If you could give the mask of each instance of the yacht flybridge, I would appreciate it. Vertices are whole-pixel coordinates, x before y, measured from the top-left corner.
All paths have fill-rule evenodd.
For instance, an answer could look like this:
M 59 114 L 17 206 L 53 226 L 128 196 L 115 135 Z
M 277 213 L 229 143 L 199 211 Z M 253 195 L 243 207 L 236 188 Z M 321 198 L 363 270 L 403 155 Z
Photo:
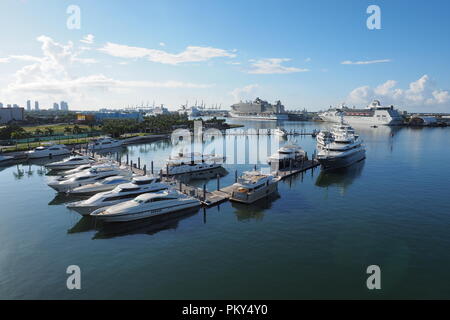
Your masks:
M 269 174 L 264 174 L 258 171 L 247 171 L 241 176 L 233 186 L 233 190 L 231 195 L 230 200 L 249 204 L 254 202 L 271 194 L 272 193 L 277 191 L 277 187 L 279 179 Z
M 88 145 L 88 149 L 91 150 L 101 150 L 105 149 L 116 148 L 122 146 L 123 142 L 119 140 L 110 138 L 111 137 L 103 137 L 91 141 Z
M 101 208 L 94 211 L 90 215 L 98 219 L 108 222 L 123 222 L 154 217 L 194 208 L 201 206 L 199 200 L 181 193 L 175 190 L 165 190 L 154 193 L 147 193 L 137 196 L 135 199 L 124 202 L 105 208 Z
M 93 211 L 100 208 L 117 204 L 132 199 L 141 194 L 145 193 L 161 191 L 169 188 L 169 185 L 161 182 L 159 178 L 152 176 L 141 176 L 139 177 L 134 177 L 130 183 L 121 184 L 110 191 L 98 193 L 86 200 L 74 202 L 67 204 L 67 207 L 74 210 L 83 215 L 88 215 Z
M 49 186 L 59 192 L 67 192 L 73 189 L 84 185 L 89 184 L 100 181 L 108 177 L 117 176 L 131 176 L 132 173 L 126 167 L 108 166 L 103 166 L 101 167 L 93 168 L 74 174 L 57 179 L 48 183 L 48 187 Z
M 81 165 L 91 164 L 95 162 L 95 159 L 91 157 L 87 156 L 73 156 L 61 161 L 55 162 L 46 165 L 44 166 L 48 169 L 55 170 L 68 170 L 73 169 Z
M 344 123 L 342 116 L 340 124 L 334 125 L 330 131 L 322 131 L 316 136 L 317 144 L 317 154 L 316 158 L 324 169 L 334 169 L 346 167 L 365 158 L 365 149 L 359 137 L 351 126 Z

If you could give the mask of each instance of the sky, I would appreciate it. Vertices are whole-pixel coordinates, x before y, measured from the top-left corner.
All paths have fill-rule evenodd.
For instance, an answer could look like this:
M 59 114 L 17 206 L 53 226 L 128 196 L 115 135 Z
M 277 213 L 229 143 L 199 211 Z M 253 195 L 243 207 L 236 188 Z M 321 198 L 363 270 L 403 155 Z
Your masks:
M 252 100 L 257 97 L 270 101 L 280 100 L 290 110 L 306 108 L 312 112 L 345 103 L 350 106 L 364 107 L 374 99 L 379 99 L 383 105 L 394 105 L 402 110 L 428 112 L 450 112 L 450 20 L 447 15 L 450 10 L 450 1 L 397 0 L 393 1 L 337 0 L 294 1 L 244 0 L 194 0 L 126 1 L 112 0 L 80 1 L 46 0 L 0 0 L 0 103 L 24 106 L 27 100 L 39 100 L 41 107 L 48 108 L 55 102 L 68 101 L 70 109 L 91 110 L 102 108 L 119 108 L 144 104 L 164 105 L 175 111 L 183 104 L 203 104 L 225 108 L 241 100 Z M 367 12 L 369 5 L 378 5 L 380 29 L 368 29 L 367 20 L 373 21 L 373 11 Z

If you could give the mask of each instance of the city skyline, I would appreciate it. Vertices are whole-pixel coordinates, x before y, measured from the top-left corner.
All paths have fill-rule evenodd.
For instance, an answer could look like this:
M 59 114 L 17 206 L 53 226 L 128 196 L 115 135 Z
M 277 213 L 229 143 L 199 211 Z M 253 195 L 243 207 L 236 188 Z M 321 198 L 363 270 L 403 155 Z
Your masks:
M 0 23 L 1 29 L 5 30 L 16 21 L 28 21 L 18 26 L 14 34 L 1 33 L 2 45 L 0 52 L 0 102 L 36 100 L 50 107 L 55 101 L 70 100 L 74 110 L 91 110 L 105 108 L 124 108 L 130 105 L 141 105 L 142 100 L 157 105 L 163 104 L 173 111 L 188 101 L 190 105 L 203 100 L 206 105 L 220 105 L 225 108 L 240 100 L 252 100 L 257 97 L 270 101 L 281 100 L 288 110 L 306 108 L 313 112 L 344 103 L 350 106 L 365 107 L 373 98 L 411 112 L 450 112 L 450 81 L 448 77 L 449 39 L 439 36 L 439 30 L 449 29 L 450 23 L 444 16 L 450 5 L 447 1 L 434 1 L 437 10 L 425 2 L 390 1 L 348 1 L 339 4 L 328 1 L 309 3 L 293 1 L 259 3 L 251 0 L 234 7 L 219 1 L 197 1 L 189 4 L 182 1 L 140 3 L 61 1 L 42 6 L 35 2 L 7 0 L 0 4 L 1 11 L 10 13 Z M 365 22 L 370 16 L 366 10 L 373 3 L 381 8 L 381 30 L 369 30 Z M 71 16 L 66 9 L 73 4 L 80 8 L 80 29 L 69 29 L 66 22 Z M 115 21 L 127 22 L 116 26 Z

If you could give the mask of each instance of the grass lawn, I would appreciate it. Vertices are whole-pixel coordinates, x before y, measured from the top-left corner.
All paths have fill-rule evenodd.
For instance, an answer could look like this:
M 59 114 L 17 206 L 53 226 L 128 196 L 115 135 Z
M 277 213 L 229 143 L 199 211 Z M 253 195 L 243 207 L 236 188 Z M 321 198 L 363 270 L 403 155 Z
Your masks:
M 54 130 L 54 134 L 59 134 L 59 133 L 63 134 L 64 132 L 65 127 L 69 127 L 72 128 L 75 126 L 71 124 L 48 124 L 46 125 L 27 126 L 23 126 L 23 129 L 28 132 L 33 132 L 37 130 L 35 129 L 41 129 L 44 133 L 46 128 L 51 128 Z M 79 124 L 78 126 L 83 129 L 85 129 L 90 132 L 90 126 L 86 125 Z M 100 130 L 100 126 L 95 126 L 94 125 L 93 130 Z

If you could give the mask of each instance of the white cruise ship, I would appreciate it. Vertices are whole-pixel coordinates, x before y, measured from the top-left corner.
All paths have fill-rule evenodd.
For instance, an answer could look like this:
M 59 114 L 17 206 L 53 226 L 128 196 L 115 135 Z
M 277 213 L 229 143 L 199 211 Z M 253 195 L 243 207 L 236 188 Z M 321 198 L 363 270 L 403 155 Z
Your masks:
M 366 109 L 356 109 L 343 106 L 320 113 L 319 116 L 323 121 L 334 122 L 340 122 L 341 116 L 343 116 L 345 121 L 346 122 L 353 125 L 363 124 L 368 125 L 402 125 L 404 122 L 402 117 L 399 113 L 393 106 L 387 107 L 381 105 L 380 101 L 374 100 Z
M 354 129 L 343 121 L 343 117 L 341 117 L 341 123 L 334 125 L 330 131 L 322 131 L 316 136 L 317 144 L 317 154 L 316 158 L 324 169 L 336 169 L 346 167 L 364 159 L 365 157 L 365 149 L 359 137 L 355 132 Z
M 231 105 L 231 110 L 228 115 L 233 118 L 239 118 L 249 120 L 288 120 L 288 115 L 285 111 L 283 106 L 280 101 L 276 101 L 276 103 L 272 105 L 266 101 L 259 98 L 257 98 L 252 102 L 242 102 Z

